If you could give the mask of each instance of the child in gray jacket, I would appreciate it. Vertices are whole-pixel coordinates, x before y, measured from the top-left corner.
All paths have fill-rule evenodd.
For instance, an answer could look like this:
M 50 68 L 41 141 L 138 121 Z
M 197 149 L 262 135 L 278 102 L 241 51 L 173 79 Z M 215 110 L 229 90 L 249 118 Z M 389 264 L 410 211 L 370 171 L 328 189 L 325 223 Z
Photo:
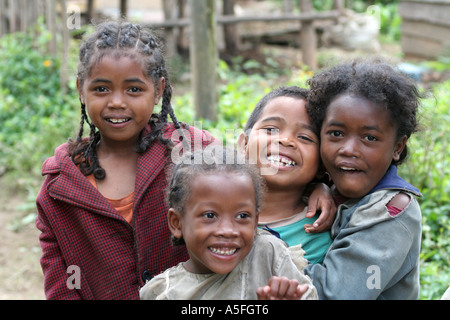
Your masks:
M 337 199 L 340 203 L 335 221 L 331 230 L 333 242 L 322 264 L 309 264 L 304 272 L 311 277 L 321 299 L 417 299 L 419 287 L 419 260 L 421 236 L 421 210 L 415 198 L 421 196 L 419 191 L 397 175 L 397 167 L 407 156 L 407 141 L 417 127 L 416 114 L 421 97 L 414 83 L 389 64 L 379 60 L 355 60 L 318 73 L 309 82 L 311 89 L 309 97 L 308 112 L 312 120 L 320 129 L 321 144 L 320 149 L 322 161 L 334 184 Z

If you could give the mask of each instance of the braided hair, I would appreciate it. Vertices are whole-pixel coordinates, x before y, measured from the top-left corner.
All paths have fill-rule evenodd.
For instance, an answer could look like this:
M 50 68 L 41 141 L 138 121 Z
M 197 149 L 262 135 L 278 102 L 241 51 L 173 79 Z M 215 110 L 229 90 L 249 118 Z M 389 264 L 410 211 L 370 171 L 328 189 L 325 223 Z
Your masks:
M 156 139 L 168 147 L 172 146 L 171 141 L 163 137 L 163 128 L 167 123 L 169 114 L 177 130 L 181 128 L 171 105 L 172 90 L 162 51 L 162 45 L 157 37 L 137 24 L 133 24 L 123 21 L 109 21 L 97 25 L 94 33 L 88 36 L 81 45 L 79 54 L 78 79 L 81 88 L 84 82 L 90 75 L 91 67 L 105 55 L 112 54 L 116 57 L 133 54 L 141 55 L 144 60 L 144 66 L 147 76 L 153 80 L 156 89 L 161 78 L 165 78 L 165 86 L 162 98 L 162 106 L 159 114 L 153 113 L 149 120 L 150 133 L 140 136 L 135 149 L 137 153 L 144 153 Z M 95 178 L 101 180 L 105 178 L 105 170 L 100 166 L 97 156 L 96 146 L 100 140 L 100 133 L 92 122 L 88 118 L 85 105 L 81 102 L 81 117 L 79 133 L 75 140 L 69 138 L 69 152 L 74 163 L 79 166 L 82 173 L 86 175 L 94 174 Z M 88 138 L 83 139 L 83 129 L 85 122 L 89 125 L 90 133 Z

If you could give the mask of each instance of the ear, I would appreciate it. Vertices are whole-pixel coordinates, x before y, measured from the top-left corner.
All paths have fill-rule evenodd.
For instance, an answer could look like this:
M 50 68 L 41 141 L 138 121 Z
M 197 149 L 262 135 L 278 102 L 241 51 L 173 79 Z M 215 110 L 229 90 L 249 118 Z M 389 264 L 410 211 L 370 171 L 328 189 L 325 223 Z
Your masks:
M 81 85 L 79 78 L 77 76 L 76 83 L 79 95 L 80 102 L 83 104 L 85 104 L 84 98 Z
M 172 208 L 170 208 L 167 216 L 169 229 L 174 237 L 178 239 L 182 238 L 182 216 L 176 209 Z
M 242 132 L 239 137 L 237 141 L 238 150 L 241 154 L 246 156 L 247 155 L 246 148 L 247 150 L 248 136 L 243 132 Z
M 159 102 L 159 101 L 163 95 L 165 88 L 165 78 L 163 77 L 161 77 L 156 88 L 156 91 L 154 97 L 154 103 L 156 106 Z
M 394 161 L 398 161 L 405 147 L 408 140 L 409 139 L 405 136 L 402 136 L 397 142 L 393 151 L 393 157 L 392 157 Z

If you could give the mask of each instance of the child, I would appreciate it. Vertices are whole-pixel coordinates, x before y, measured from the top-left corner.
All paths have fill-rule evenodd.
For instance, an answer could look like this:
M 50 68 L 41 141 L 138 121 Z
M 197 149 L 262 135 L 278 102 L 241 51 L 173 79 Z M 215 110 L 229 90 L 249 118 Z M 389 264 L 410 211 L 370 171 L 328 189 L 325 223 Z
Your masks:
M 314 288 L 308 278 L 301 273 L 292 261 L 288 251 L 283 242 L 269 233 L 257 232 L 257 222 L 262 199 L 263 185 L 261 177 L 255 167 L 238 160 L 234 151 L 216 148 L 209 159 L 207 153 L 182 161 L 174 167 L 172 179 L 169 184 L 168 197 L 169 207 L 168 222 L 175 244 L 185 244 L 189 253 L 190 259 L 171 268 L 149 281 L 140 291 L 141 299 L 164 299 L 175 300 L 198 299 L 288 299 L 311 299 L 316 297 Z M 202 160 L 200 163 L 193 158 Z
M 166 217 L 168 209 L 164 201 L 164 190 L 167 184 L 165 169 L 170 149 L 179 142 L 168 139 L 180 125 L 174 115 L 170 102 L 172 92 L 159 41 L 150 33 L 139 26 L 124 22 L 107 22 L 97 26 L 95 33 L 86 38 L 81 47 L 77 83 L 81 104 L 81 122 L 78 137 L 58 147 L 54 156 L 44 162 L 42 172 L 46 178 L 37 198 L 38 215 L 36 219 L 37 228 L 41 231 L 40 240 L 43 252 L 41 263 L 44 274 L 45 293 L 48 299 L 139 299 L 139 288 L 151 277 L 188 258 L 186 249 L 172 247 Z M 213 139 L 208 133 L 190 128 L 184 131 L 192 144 L 208 145 Z M 154 107 L 162 97 L 162 107 L 160 114 L 153 114 Z M 90 128 L 89 138 L 83 138 L 83 126 L 86 121 Z M 169 114 L 174 123 L 167 123 Z
M 289 246 L 293 252 L 303 249 L 307 260 L 316 263 L 321 263 L 332 241 L 329 231 L 317 233 L 308 233 L 303 229 L 318 223 L 314 207 L 309 209 L 303 201 L 306 187 L 315 179 L 319 166 L 319 140 L 316 130 L 309 120 L 305 107 L 308 90 L 294 87 L 282 87 L 271 92 L 261 99 L 253 111 L 246 124 L 245 131 L 239 138 L 238 142 L 241 149 L 251 160 L 259 166 L 266 182 L 268 191 L 265 196 L 259 219 L 259 226 L 279 235 Z M 327 208 L 332 220 L 335 209 L 333 199 L 330 194 Z M 323 220 L 328 212 L 322 210 Z M 322 229 L 327 226 L 322 222 Z
M 342 64 L 315 75 L 309 82 L 311 88 L 310 92 L 308 110 L 313 123 L 320 128 L 321 145 L 320 149 L 322 160 L 335 185 L 340 205 L 331 231 L 334 241 L 322 264 L 310 264 L 304 272 L 311 276 L 321 299 L 417 299 L 419 286 L 419 259 L 421 236 L 421 210 L 414 196 L 421 196 L 418 190 L 397 175 L 397 166 L 402 163 L 407 154 L 407 140 L 417 129 L 416 115 L 420 96 L 416 87 L 411 80 L 387 63 L 382 61 L 357 60 L 350 63 Z

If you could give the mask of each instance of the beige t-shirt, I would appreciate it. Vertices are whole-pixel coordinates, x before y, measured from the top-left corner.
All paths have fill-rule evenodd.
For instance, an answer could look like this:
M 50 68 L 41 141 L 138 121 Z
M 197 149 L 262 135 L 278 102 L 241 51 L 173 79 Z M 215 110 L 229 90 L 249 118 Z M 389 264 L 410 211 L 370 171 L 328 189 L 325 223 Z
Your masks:
M 224 299 L 238 300 L 257 299 L 256 290 L 260 287 L 266 285 L 272 276 L 284 276 L 290 279 L 297 279 L 300 284 L 308 284 L 310 289 L 303 295 L 302 299 L 318 299 L 317 293 L 310 278 L 301 272 L 293 261 L 285 243 L 276 237 L 264 231 L 258 231 L 254 245 L 248 256 L 239 263 L 234 270 L 227 274 L 197 274 L 189 272 L 183 267 L 183 262 L 169 269 L 150 280 L 140 291 L 140 298 L 144 300 L 196 300 L 207 299 L 211 300 Z

